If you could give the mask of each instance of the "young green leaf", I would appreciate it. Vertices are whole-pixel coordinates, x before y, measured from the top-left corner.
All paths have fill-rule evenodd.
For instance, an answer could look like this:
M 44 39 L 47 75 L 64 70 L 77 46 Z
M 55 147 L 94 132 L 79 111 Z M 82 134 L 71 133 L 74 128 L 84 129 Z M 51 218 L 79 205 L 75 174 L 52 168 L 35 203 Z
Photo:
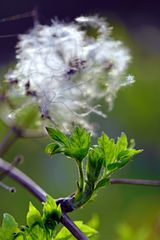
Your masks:
M 61 146 L 55 143 L 51 143 L 47 145 L 45 149 L 45 152 L 50 155 L 52 155 L 62 152 L 62 150 Z
M 26 238 L 23 239 L 26 240 L 24 239 L 30 240 L 49 240 L 52 238 L 48 238 L 49 236 L 43 227 L 42 227 L 38 224 L 35 223 L 33 226 L 28 229 L 28 231 L 26 231 L 24 235 Z M 15 240 L 17 240 L 16 238 Z
M 59 130 L 57 129 L 55 129 L 48 127 L 46 129 L 49 135 L 52 139 L 53 140 L 60 144 L 67 145 L 68 143 L 68 137 L 63 133 Z
M 4 214 L 3 220 L 2 222 L 2 226 L 0 229 L 0 240 L 49 240 L 53 240 L 53 236 L 55 235 L 55 227 L 57 226 L 57 222 L 59 222 L 61 215 L 61 210 L 60 205 L 58 206 L 57 207 L 56 203 L 53 198 L 48 195 L 47 194 L 46 201 L 44 204 L 43 211 L 43 215 L 41 216 L 40 212 L 34 207 L 32 203 L 29 204 L 29 210 L 27 214 L 26 221 L 27 219 L 27 226 L 19 228 L 13 217 L 9 214 Z
M 143 150 L 129 149 L 127 149 L 122 151 L 118 154 L 117 159 L 121 161 L 123 160 L 127 160 L 125 161 L 129 160 L 128 161 L 134 156 L 142 152 Z
M 87 133 L 87 132 L 84 128 L 76 127 L 73 132 L 69 140 L 69 144 L 68 147 L 65 148 L 65 155 L 71 157 L 71 158 L 75 158 L 76 160 L 81 161 L 85 158 L 88 152 L 90 145 L 90 133 Z
M 76 127 L 73 132 L 69 139 L 65 134 L 64 134 L 60 131 L 56 129 L 48 128 L 47 129 L 48 133 L 54 142 L 48 145 L 45 150 L 47 153 L 51 155 L 62 152 L 63 154 L 67 156 L 75 159 L 78 161 L 82 161 L 85 157 L 87 155 L 90 144 L 90 133 L 86 133 L 88 132 L 84 129 L 79 127 Z
M 104 166 L 106 166 L 110 163 L 113 162 L 115 153 L 115 145 L 116 147 L 114 140 L 115 139 L 109 139 L 109 137 L 104 133 L 103 132 L 101 136 L 98 140 L 98 144 L 100 147 L 104 155 Z
M 52 213 L 53 209 L 57 209 L 57 205 L 54 199 L 49 195 L 46 196 L 46 201 L 44 202 L 43 209 L 43 215 L 45 216 L 51 213 Z
M 10 214 L 6 213 L 3 214 L 2 227 L 0 229 L 0 239 L 3 240 L 12 240 L 13 235 L 19 231 L 17 222 L 15 220 Z
M 94 190 L 98 190 L 97 189 L 105 187 L 108 183 L 109 185 L 109 178 L 103 178 L 99 181 L 98 182 L 96 185 Z
M 126 149 L 127 149 L 128 143 L 127 138 L 125 134 L 126 133 L 121 133 L 121 136 L 118 138 L 115 149 L 115 158 L 117 158 L 117 155 L 122 151 Z
M 46 202 L 44 203 L 43 210 L 43 221 L 45 225 L 45 227 L 49 229 L 53 229 L 54 231 L 54 229 L 59 221 L 61 217 L 61 211 L 60 204 L 58 207 L 55 201 L 51 196 L 47 195 L 46 198 Z
M 97 233 L 97 231 L 89 226 L 85 224 L 84 225 L 82 221 L 75 221 L 74 223 L 78 226 L 81 231 L 89 238 L 90 238 L 96 235 Z M 75 239 L 68 230 L 64 227 L 63 227 L 57 235 L 56 234 L 55 240 L 75 240 Z
M 87 171 L 87 175 L 88 181 L 95 182 L 96 182 L 100 174 L 101 169 L 103 164 L 104 158 L 104 156 L 101 150 L 98 146 L 97 146 L 92 149 L 90 149 L 88 156 Z
M 114 171 L 121 168 L 128 163 L 129 159 L 125 159 L 121 161 L 117 161 L 108 165 L 107 167 L 107 171 L 108 170 L 110 174 L 114 172 L 112 171 Z
M 27 222 L 27 224 L 30 228 L 31 227 L 36 224 L 40 224 L 38 225 L 42 226 L 42 221 L 40 212 L 35 208 L 31 202 L 30 202 L 29 206 L 29 210 L 27 214 L 27 220 L 26 218 Z
M 7 229 L 8 229 L 12 232 L 14 232 L 18 227 L 18 225 L 13 216 L 7 213 L 4 213 L 3 215 L 2 228 Z
M 143 150 L 139 150 L 133 149 L 132 148 L 135 144 L 133 138 L 130 142 L 130 146 L 128 148 L 128 143 L 126 135 L 123 132 L 119 138 L 118 139 L 116 144 L 113 139 L 109 139 L 107 135 L 104 132 L 101 137 L 98 139 L 98 143 L 104 154 L 104 165 L 106 168 L 106 172 L 108 176 L 112 174 L 115 171 L 121 168 L 128 163 L 133 156 L 141 152 Z

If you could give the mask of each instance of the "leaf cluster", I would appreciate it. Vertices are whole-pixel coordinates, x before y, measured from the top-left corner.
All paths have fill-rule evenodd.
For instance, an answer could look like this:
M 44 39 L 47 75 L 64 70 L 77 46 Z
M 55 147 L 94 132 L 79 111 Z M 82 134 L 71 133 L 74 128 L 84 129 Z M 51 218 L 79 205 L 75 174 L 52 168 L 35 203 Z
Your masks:
M 57 129 L 49 128 L 47 128 L 47 131 L 49 135 L 52 139 L 54 141 L 48 145 L 47 145 L 46 149 L 45 149 L 48 154 L 53 155 L 57 153 L 63 153 L 65 156 L 76 159 L 76 160 L 81 162 L 86 156 L 88 152 L 90 145 L 90 133 L 88 133 L 85 129 L 77 127 L 76 127 L 73 132 L 71 136 L 68 136 L 64 134 L 64 133 Z
M 3 240 L 38 240 L 36 239 L 43 240 L 49 240 L 54 238 L 55 232 L 56 227 L 60 220 L 61 216 L 61 210 L 59 205 L 58 207 L 55 201 L 51 196 L 47 195 L 46 197 L 46 201 L 43 205 L 43 210 L 42 214 L 40 213 L 38 209 L 35 208 L 31 202 L 30 202 L 29 206 L 29 210 L 27 214 L 26 220 L 27 224 L 26 226 L 18 227 L 18 225 L 14 218 L 10 214 L 6 213 L 3 216 L 2 227 L 1 225 L 0 232 L 0 239 Z
M 29 207 L 29 211 L 28 211 L 26 219 L 27 225 L 25 226 L 18 227 L 18 223 L 15 220 L 13 216 L 7 213 L 4 213 L 2 222 L 2 226 L 0 228 L 0 240 L 54 240 L 70 240 L 75 239 L 69 231 L 64 227 L 57 233 L 56 228 L 60 220 L 61 216 L 61 209 L 59 204 L 58 207 L 55 201 L 51 196 L 47 195 L 46 197 L 46 201 L 43 205 L 43 209 L 42 214 L 40 213 L 38 209 L 34 208 L 36 207 L 30 202 Z M 73 222 L 78 226 L 81 231 L 90 239 L 93 239 L 93 236 L 97 235 L 97 231 L 93 228 L 87 225 L 83 224 L 82 220 Z
M 123 132 L 117 140 L 111 139 L 104 133 L 98 138 L 96 146 L 91 144 L 91 135 L 84 128 L 76 127 L 70 136 L 68 136 L 62 132 L 56 129 L 51 128 L 47 128 L 48 133 L 52 140 L 52 141 L 45 149 L 48 154 L 52 156 L 58 153 L 64 154 L 67 158 L 71 158 L 75 160 L 77 164 L 79 173 L 79 181 L 77 184 L 78 188 L 75 194 L 74 203 L 74 207 L 78 207 L 84 204 L 91 198 L 93 193 L 98 189 L 105 186 L 109 181 L 111 175 L 115 172 L 123 167 L 131 160 L 133 156 L 143 151 L 134 149 L 135 143 L 133 139 L 129 143 L 125 134 Z

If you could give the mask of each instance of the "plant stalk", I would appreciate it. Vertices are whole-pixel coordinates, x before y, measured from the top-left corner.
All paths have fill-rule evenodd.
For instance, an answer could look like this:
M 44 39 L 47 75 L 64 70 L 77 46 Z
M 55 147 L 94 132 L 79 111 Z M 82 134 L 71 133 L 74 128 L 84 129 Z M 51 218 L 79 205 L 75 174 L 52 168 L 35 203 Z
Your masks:
M 151 186 L 160 187 L 160 180 L 153 180 L 139 179 L 135 179 L 119 178 L 111 178 L 109 182 L 112 184 L 123 184 L 136 185 Z
M 68 230 L 70 227 L 70 233 L 71 231 L 72 235 L 76 237 L 76 239 L 83 240 L 88 240 L 88 239 L 83 233 L 79 231 L 79 229 L 71 220 L 65 213 L 63 213 L 61 219 L 61 223 L 65 226 L 67 225 L 69 227 Z
M 11 127 L 6 135 L 0 144 L 0 155 L 2 158 L 5 154 L 13 144 L 18 138 L 19 136 L 20 138 L 21 132 L 21 131 L 15 127 Z
M 79 178 L 79 186 L 81 193 L 83 191 L 84 185 L 84 180 L 83 167 L 82 162 L 77 161 L 78 166 Z

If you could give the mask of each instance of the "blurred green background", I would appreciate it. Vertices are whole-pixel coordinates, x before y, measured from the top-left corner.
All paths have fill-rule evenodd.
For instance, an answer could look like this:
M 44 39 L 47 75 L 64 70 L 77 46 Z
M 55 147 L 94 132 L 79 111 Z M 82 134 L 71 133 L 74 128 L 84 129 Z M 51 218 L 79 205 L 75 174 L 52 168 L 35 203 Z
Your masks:
M 103 104 L 103 109 L 109 117 L 105 120 L 96 116 L 92 116 L 94 121 L 99 122 L 99 133 L 103 130 L 111 137 L 115 137 L 119 136 L 121 132 L 125 132 L 129 138 L 135 138 L 137 148 L 143 148 L 144 152 L 136 157 L 130 164 L 119 172 L 115 177 L 156 179 L 160 178 L 160 106 L 160 48 L 159 44 L 160 40 L 160 28 L 147 18 L 147 22 L 141 20 L 140 24 L 128 24 L 115 14 L 114 10 L 111 9 L 104 14 L 108 16 L 108 20 L 114 28 L 113 33 L 114 37 L 123 41 L 130 49 L 133 59 L 128 72 L 134 75 L 136 80 L 135 84 L 129 87 L 123 88 L 118 94 L 112 111 L 107 113 L 107 107 Z M 70 215 L 73 219 L 88 222 L 95 213 L 99 218 L 99 239 L 122 240 L 156 240 L 160 239 L 160 188 L 152 187 L 114 185 L 101 190 L 96 199 L 85 207 L 74 212 Z M 66 196 L 75 191 L 75 180 L 77 176 L 76 168 L 74 162 L 61 158 L 55 157 L 51 159 L 44 153 L 44 147 L 50 140 L 46 138 L 44 139 L 23 139 L 16 142 L 5 156 L 8 161 L 12 161 L 17 154 L 23 154 L 25 159 L 24 163 L 19 167 L 26 173 L 50 194 L 56 198 Z M 0 188 L 0 220 L 4 212 L 8 212 L 12 214 L 20 224 L 24 224 L 29 202 L 32 201 L 35 205 L 40 207 L 40 203 L 29 193 L 16 183 L 7 178 L 5 182 L 16 187 L 17 191 L 16 194 L 11 194 Z M 3 56 L 1 62 L 1 77 L 5 73 L 12 58 L 10 53 L 9 58 Z M 0 130 L 0 139 L 2 140 L 8 130 L 1 121 Z

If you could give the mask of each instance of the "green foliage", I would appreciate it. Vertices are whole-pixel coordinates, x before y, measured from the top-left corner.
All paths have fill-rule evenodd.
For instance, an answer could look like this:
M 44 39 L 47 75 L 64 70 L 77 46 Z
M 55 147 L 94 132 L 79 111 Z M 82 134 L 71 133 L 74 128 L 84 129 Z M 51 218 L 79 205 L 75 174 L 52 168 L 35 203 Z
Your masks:
M 53 142 L 46 147 L 46 152 L 50 154 L 51 155 L 53 155 L 60 152 L 67 156 L 75 159 L 78 161 L 82 161 L 85 157 L 87 155 L 90 144 L 90 135 L 86 130 L 82 128 L 76 127 L 70 137 L 68 137 L 64 134 L 58 130 L 57 130 L 50 128 L 46 128 L 50 137 L 52 138 Z
M 141 150 L 134 149 L 134 142 L 132 139 L 128 147 L 128 141 L 126 136 L 123 132 L 116 143 L 114 139 L 110 139 L 104 132 L 99 139 L 98 137 L 97 145 L 92 145 L 90 133 L 87 132 L 84 128 L 76 127 L 71 135 L 69 136 L 58 130 L 50 128 L 47 128 L 48 133 L 52 139 L 52 142 L 46 147 L 46 151 L 50 156 L 59 153 L 64 154 L 67 158 L 71 158 L 75 160 L 79 171 L 79 177 L 78 188 L 74 195 L 74 196 L 70 203 L 73 209 L 80 207 L 92 199 L 96 190 L 109 184 L 110 177 L 113 173 L 127 164 L 133 156 L 141 152 Z M 4 214 L 2 225 L 0 229 L 0 240 L 53 240 L 51 239 L 60 240 L 70 240 L 74 238 L 68 230 L 64 226 L 56 236 L 56 228 L 61 218 L 61 211 L 60 204 L 58 207 L 55 201 L 51 196 L 47 195 L 45 203 L 43 203 L 43 209 L 42 214 L 34 207 L 32 203 L 29 204 L 29 210 L 26 218 L 27 226 L 19 228 L 18 225 L 12 216 L 8 214 Z M 89 239 L 96 239 L 97 231 L 91 227 L 84 225 L 80 220 L 74 223 L 79 227 L 82 232 L 84 232 Z
M 115 143 L 114 139 L 109 139 L 107 135 L 104 132 L 101 137 L 98 139 L 98 143 L 103 153 L 104 159 L 104 164 L 106 171 L 106 176 L 110 176 L 112 173 L 126 165 L 132 158 L 135 155 L 143 151 L 141 150 L 137 150 L 133 148 L 134 146 L 134 142 L 133 138 L 130 142 L 130 144 L 128 147 L 128 141 L 126 136 L 123 132 L 121 135 L 118 139 L 116 143 Z
M 89 153 L 88 154 L 87 171 L 87 178 L 89 182 L 96 182 L 98 178 L 102 167 L 103 161 L 103 153 L 99 147 L 100 146 L 95 146 L 94 148 L 90 149 Z
M 14 238 L 11 238 L 11 237 L 13 233 L 17 233 L 19 231 L 18 226 L 18 225 L 15 220 L 10 214 L 6 213 L 5 212 L 3 216 L 2 227 L 0 229 L 0 239 L 3 240 L 9 240 Z
M 60 130 L 47 127 L 48 128 L 46 128 L 49 135 L 53 140 L 60 144 L 66 145 L 68 144 L 68 140 L 67 136 L 60 131 Z
M 42 221 L 40 212 L 35 208 L 31 202 L 30 202 L 29 206 L 29 210 L 27 214 L 27 220 L 26 218 L 27 222 L 27 225 L 30 227 L 32 227 L 35 223 L 40 225 L 41 227 L 42 225 Z
M 58 206 L 57 207 L 56 203 L 53 198 L 48 195 L 46 198 L 46 202 L 44 203 L 43 210 L 43 221 L 46 228 L 47 229 L 54 229 L 56 226 L 58 221 L 59 223 L 61 216 L 61 210 L 60 205 Z
M 61 211 L 60 206 L 57 206 L 55 201 L 51 196 L 47 195 L 46 197 L 46 201 L 43 206 L 43 212 L 42 214 L 34 207 L 32 203 L 29 204 L 29 210 L 26 218 L 27 226 L 21 227 L 19 229 L 18 225 L 12 216 L 6 213 L 3 217 L 2 226 L 0 229 L 0 240 L 49 240 L 54 239 L 56 227 L 61 217 Z
M 81 161 L 85 158 L 88 152 L 90 144 L 90 135 L 86 130 L 82 128 L 76 127 L 73 132 L 69 139 L 69 144 L 65 151 L 65 155 L 71 157 L 71 158 L 75 158 L 76 160 Z
M 44 203 L 43 210 L 43 214 L 41 215 L 39 211 L 34 207 L 32 203 L 29 204 L 29 210 L 27 214 L 26 221 L 27 219 L 27 226 L 18 227 L 18 225 L 13 217 L 9 214 L 5 213 L 3 216 L 2 226 L 0 229 L 0 240 L 54 240 L 52 239 L 59 240 L 67 240 L 75 239 L 69 231 L 64 227 L 56 234 L 55 228 L 60 219 L 61 215 L 61 211 L 59 205 L 57 208 L 57 206 L 53 198 L 52 198 L 48 195 L 46 198 L 46 202 Z M 96 230 L 80 221 L 75 221 L 74 223 L 78 226 L 81 231 L 90 239 L 94 239 L 92 238 L 97 234 Z
M 92 238 L 93 240 L 93 236 L 96 235 L 97 235 L 97 231 L 91 227 L 87 225 L 83 224 L 83 222 L 81 221 L 75 221 L 74 223 L 78 226 L 79 230 L 80 228 L 82 232 L 90 239 Z M 63 227 L 60 232 L 56 235 L 55 240 L 73 240 L 75 239 L 69 231 L 64 227 Z
M 76 160 L 77 165 L 79 173 L 79 181 L 77 185 L 78 187 L 73 202 L 73 208 L 79 207 L 83 205 L 91 199 L 94 192 L 98 189 L 108 185 L 110 177 L 113 173 L 123 167 L 131 160 L 133 156 L 143 151 L 134 149 L 135 144 L 133 139 L 131 140 L 129 145 L 126 135 L 123 132 L 117 140 L 111 139 L 104 133 L 98 138 L 97 145 L 91 145 L 91 138 L 90 134 L 84 128 L 76 127 L 70 137 L 58 130 L 50 128 L 47 128 L 48 134 L 52 138 L 52 142 L 46 147 L 46 151 L 49 155 L 53 155 L 59 153 L 63 153 L 65 156 Z

